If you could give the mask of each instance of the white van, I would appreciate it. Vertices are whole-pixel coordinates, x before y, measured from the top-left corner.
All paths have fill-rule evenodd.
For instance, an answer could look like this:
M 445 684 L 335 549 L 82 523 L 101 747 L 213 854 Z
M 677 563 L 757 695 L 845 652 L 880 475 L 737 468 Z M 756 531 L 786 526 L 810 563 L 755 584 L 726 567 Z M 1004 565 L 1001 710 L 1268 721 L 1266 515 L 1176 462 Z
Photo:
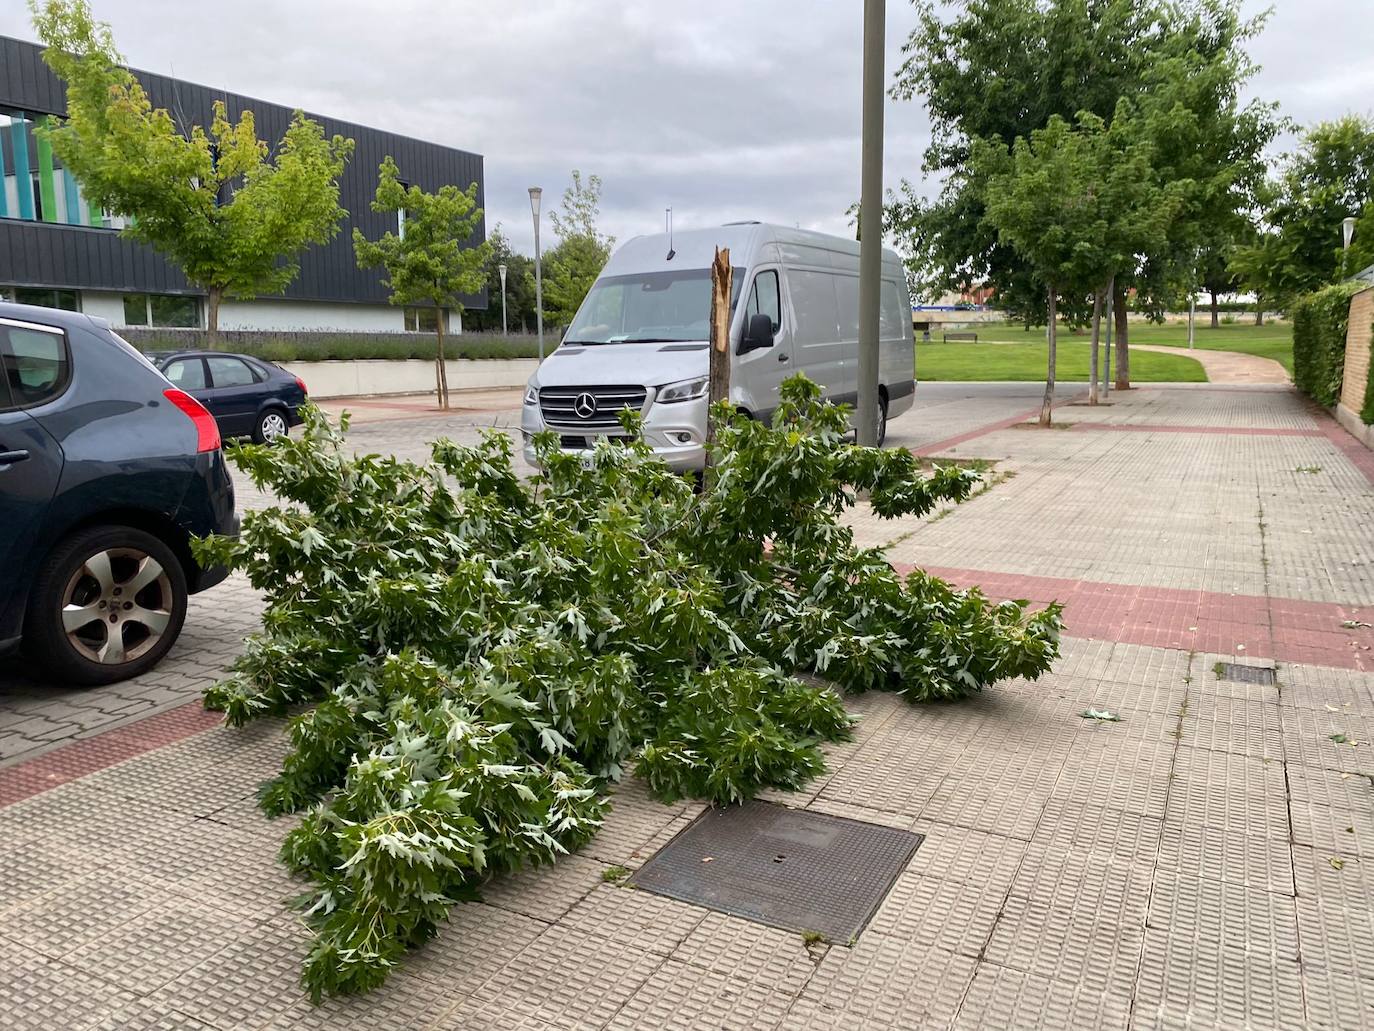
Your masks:
M 751 417 L 767 421 L 777 406 L 781 381 L 799 371 L 820 385 L 826 399 L 856 406 L 858 385 L 859 243 L 814 232 L 756 223 L 741 223 L 703 230 L 639 237 L 626 242 L 614 253 L 592 287 L 562 341 L 528 381 L 522 416 L 526 459 L 534 462 L 531 435 L 550 428 L 559 434 L 565 450 L 586 450 L 601 436 L 623 436 L 616 413 L 627 406 L 642 412 L 644 441 L 673 468 L 686 471 L 703 467 L 706 424 L 711 265 L 715 246 L 729 247 L 733 273 L 730 400 Z M 889 419 L 910 409 L 914 392 L 914 346 L 909 296 L 899 256 L 883 251 L 880 332 L 880 443 Z

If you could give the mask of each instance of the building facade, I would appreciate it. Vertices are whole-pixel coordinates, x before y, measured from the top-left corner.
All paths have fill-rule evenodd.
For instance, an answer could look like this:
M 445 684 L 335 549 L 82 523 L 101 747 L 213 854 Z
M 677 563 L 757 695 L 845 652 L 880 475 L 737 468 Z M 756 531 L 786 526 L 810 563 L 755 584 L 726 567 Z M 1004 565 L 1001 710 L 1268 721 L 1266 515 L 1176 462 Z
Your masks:
M 203 327 L 203 292 L 189 285 L 180 271 L 151 248 L 122 236 L 123 219 L 87 204 L 80 186 L 33 129 L 65 111 L 64 85 L 41 60 L 41 46 L 0 35 L 0 298 L 83 311 L 106 318 L 115 326 Z M 484 204 L 483 159 L 480 155 L 312 114 L 329 137 L 337 133 L 355 140 L 355 151 L 340 180 L 340 204 L 349 212 L 338 235 L 327 244 L 307 249 L 300 257 L 300 273 L 283 294 L 242 301 L 227 299 L 219 310 L 219 326 L 226 330 L 433 332 L 434 311 L 392 307 L 378 270 L 358 270 L 351 241 L 354 227 L 372 239 L 397 228 L 395 218 L 370 210 L 382 158 L 392 155 L 405 181 L 431 192 L 445 185 L 478 184 L 479 204 Z M 231 121 L 251 109 L 258 133 L 272 148 L 282 137 L 294 112 L 289 108 L 152 73 L 134 72 L 155 107 L 170 110 L 180 125 L 210 125 L 214 100 L 224 100 Z M 486 308 L 485 292 L 465 300 L 465 307 Z M 484 224 L 471 241 L 476 246 L 486 237 Z M 449 328 L 461 331 L 458 319 Z

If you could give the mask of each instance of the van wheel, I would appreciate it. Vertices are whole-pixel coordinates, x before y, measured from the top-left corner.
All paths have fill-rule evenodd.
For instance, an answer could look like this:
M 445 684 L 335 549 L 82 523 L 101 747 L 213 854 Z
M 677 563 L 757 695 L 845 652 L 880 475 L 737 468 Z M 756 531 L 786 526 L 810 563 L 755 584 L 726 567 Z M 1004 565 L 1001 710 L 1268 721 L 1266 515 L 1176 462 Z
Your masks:
M 184 622 L 189 594 L 184 571 L 173 551 L 157 537 L 132 527 L 102 526 L 80 531 L 60 544 L 48 558 L 37 577 L 25 623 L 25 645 L 54 679 L 82 685 L 106 684 L 136 676 L 157 664 L 175 642 Z
M 888 403 L 886 398 L 880 395 L 878 399 L 877 412 L 877 426 L 875 435 L 876 447 L 883 447 L 886 439 L 888 415 Z

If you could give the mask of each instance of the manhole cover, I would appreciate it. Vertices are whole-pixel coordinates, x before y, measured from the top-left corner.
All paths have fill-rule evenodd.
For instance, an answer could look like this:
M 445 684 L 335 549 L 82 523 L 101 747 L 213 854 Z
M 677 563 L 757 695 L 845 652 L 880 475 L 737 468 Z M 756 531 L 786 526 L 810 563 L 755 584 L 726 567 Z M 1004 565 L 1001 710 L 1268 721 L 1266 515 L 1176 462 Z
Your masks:
M 642 889 L 785 929 L 818 932 L 831 941 L 845 942 L 857 937 L 921 842 L 923 835 L 757 801 L 707 811 L 646 863 L 629 880 Z
M 1261 667 L 1229 663 L 1219 663 L 1218 675 L 1219 679 L 1264 685 L 1272 685 L 1276 683 L 1275 672 L 1272 668 Z

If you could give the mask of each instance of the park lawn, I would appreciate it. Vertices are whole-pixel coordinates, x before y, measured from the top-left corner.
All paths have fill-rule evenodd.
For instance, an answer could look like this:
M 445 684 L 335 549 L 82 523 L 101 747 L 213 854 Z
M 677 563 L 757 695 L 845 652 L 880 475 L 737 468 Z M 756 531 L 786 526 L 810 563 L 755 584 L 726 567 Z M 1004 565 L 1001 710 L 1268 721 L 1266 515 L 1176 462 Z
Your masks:
M 1044 381 L 1047 363 L 1046 342 L 1032 331 L 1032 341 L 984 343 L 983 327 L 979 327 L 979 343 L 916 343 L 916 376 L 919 381 Z M 1133 382 L 1206 382 L 1207 378 L 1200 363 L 1191 358 L 1131 349 L 1131 377 Z M 1066 382 L 1087 382 L 1090 359 L 1088 342 L 1075 338 L 1061 338 L 1057 347 L 1056 378 Z
M 1200 311 L 1195 329 L 1195 344 L 1198 348 L 1240 352 L 1273 359 L 1283 364 L 1291 376 L 1293 371 L 1291 322 L 1271 320 L 1262 326 L 1254 326 L 1252 315 L 1237 315 L 1237 322 L 1210 329 L 1209 315 Z M 1187 322 L 1170 321 L 1162 325 L 1134 321 L 1130 323 L 1130 343 L 1187 348 Z M 972 326 L 968 330 L 979 333 L 979 342 L 1025 342 L 1029 336 L 1043 340 L 1044 326 L 1036 327 L 1027 332 L 1021 325 L 996 324 Z M 1083 334 L 1074 335 L 1061 331 L 1060 346 L 1067 340 L 1083 340 Z M 938 342 L 941 332 L 937 330 L 932 335 Z M 1133 352 L 1133 364 L 1138 356 Z

